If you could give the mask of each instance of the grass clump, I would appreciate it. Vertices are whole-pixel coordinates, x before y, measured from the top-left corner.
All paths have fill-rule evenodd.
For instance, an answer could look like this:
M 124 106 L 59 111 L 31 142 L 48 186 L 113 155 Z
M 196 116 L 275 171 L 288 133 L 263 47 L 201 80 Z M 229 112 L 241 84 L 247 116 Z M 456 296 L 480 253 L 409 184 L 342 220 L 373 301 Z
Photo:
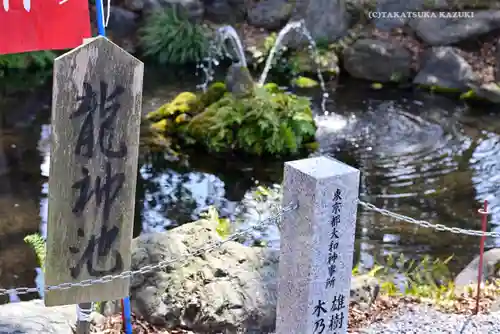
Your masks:
M 206 54 L 208 47 L 207 31 L 200 25 L 190 21 L 186 14 L 176 6 L 170 8 L 166 8 L 160 11 L 156 11 L 151 14 L 146 21 L 145 26 L 140 30 L 139 37 L 139 41 L 145 55 L 154 59 L 160 64 L 166 64 L 181 65 L 200 61 Z

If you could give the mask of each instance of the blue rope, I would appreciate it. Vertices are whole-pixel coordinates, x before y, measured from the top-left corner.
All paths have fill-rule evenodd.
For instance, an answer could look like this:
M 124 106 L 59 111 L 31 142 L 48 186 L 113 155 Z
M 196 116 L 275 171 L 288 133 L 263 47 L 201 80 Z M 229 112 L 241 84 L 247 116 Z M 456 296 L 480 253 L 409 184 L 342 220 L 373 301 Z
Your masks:
M 97 23 L 98 27 L 98 34 L 101 36 L 106 36 L 104 23 L 103 4 L 103 0 L 97 0 L 95 1 L 96 5 Z

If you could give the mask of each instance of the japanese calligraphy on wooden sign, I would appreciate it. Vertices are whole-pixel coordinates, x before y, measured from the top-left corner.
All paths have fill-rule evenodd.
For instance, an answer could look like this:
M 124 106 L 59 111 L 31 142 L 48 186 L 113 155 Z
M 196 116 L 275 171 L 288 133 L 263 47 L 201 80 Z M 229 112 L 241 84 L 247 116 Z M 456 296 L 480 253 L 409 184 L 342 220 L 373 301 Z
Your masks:
M 91 36 L 88 0 L 0 0 L 0 54 L 18 53 L 31 51 L 74 48 L 82 44 L 83 39 Z
M 104 37 L 99 37 L 56 59 L 54 66 L 52 121 L 52 145 L 49 184 L 49 212 L 45 282 L 49 286 L 119 274 L 130 267 L 130 250 L 133 225 L 142 95 L 143 63 L 138 60 Z M 61 290 L 47 291 L 44 303 L 48 306 L 118 299 L 128 295 L 129 281 L 121 279 L 107 283 Z

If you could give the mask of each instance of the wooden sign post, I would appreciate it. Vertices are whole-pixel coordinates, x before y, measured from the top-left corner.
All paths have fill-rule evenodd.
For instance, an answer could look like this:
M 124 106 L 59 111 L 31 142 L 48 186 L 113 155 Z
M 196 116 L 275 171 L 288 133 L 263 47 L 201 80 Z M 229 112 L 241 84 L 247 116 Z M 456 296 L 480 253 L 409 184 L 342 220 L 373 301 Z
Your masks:
M 142 96 L 143 63 L 104 37 L 98 37 L 55 59 L 54 67 L 52 122 L 52 141 L 49 186 L 49 211 L 45 276 L 45 287 L 66 283 L 70 283 L 117 274 L 130 268 L 130 251 L 133 226 Z M 119 279 L 112 282 L 62 290 L 49 290 L 44 297 L 46 306 L 84 303 L 119 299 L 129 294 L 129 279 Z
M 315 157 L 285 163 L 283 206 L 293 203 L 298 204 L 298 209 L 284 215 L 282 223 L 279 271 L 276 334 L 298 333 L 303 334 L 347 334 L 347 326 L 351 276 L 352 271 L 360 171 L 341 162 L 327 157 Z

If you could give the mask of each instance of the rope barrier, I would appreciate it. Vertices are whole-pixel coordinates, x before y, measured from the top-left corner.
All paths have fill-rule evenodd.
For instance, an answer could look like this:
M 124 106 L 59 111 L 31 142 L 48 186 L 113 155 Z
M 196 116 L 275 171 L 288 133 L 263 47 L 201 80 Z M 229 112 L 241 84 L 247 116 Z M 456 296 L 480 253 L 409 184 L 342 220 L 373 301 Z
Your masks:
M 148 265 L 136 270 L 125 271 L 119 274 L 113 275 L 108 275 L 95 279 L 88 279 L 73 283 L 63 283 L 53 286 L 49 286 L 45 287 L 45 291 L 60 290 L 66 290 L 75 287 L 84 287 L 96 284 L 102 284 L 121 279 L 126 279 L 136 275 L 144 274 L 164 268 L 174 263 L 180 262 L 184 262 L 191 256 L 195 256 L 207 253 L 220 247 L 229 241 L 233 241 L 246 234 L 263 226 L 269 222 L 276 221 L 286 213 L 295 210 L 299 206 L 296 204 L 292 204 L 283 208 L 279 213 L 261 221 L 255 225 L 237 232 L 231 235 L 227 239 L 209 242 L 203 247 L 198 248 L 190 254 L 184 256 L 162 261 L 154 265 Z M 473 236 L 479 236 L 500 237 L 500 232 L 486 232 L 475 230 L 471 230 L 455 227 L 448 227 L 442 224 L 433 224 L 427 221 L 419 220 L 378 207 L 370 203 L 358 200 L 358 204 L 364 208 L 398 220 L 410 223 L 421 227 L 434 229 L 438 231 L 445 231 L 457 234 L 461 234 Z M 34 287 L 33 288 L 21 287 L 22 288 L 0 289 L 0 296 L 14 294 L 20 295 L 30 293 L 39 292 L 38 288 Z M 483 215 L 490 214 L 480 208 L 478 212 Z

